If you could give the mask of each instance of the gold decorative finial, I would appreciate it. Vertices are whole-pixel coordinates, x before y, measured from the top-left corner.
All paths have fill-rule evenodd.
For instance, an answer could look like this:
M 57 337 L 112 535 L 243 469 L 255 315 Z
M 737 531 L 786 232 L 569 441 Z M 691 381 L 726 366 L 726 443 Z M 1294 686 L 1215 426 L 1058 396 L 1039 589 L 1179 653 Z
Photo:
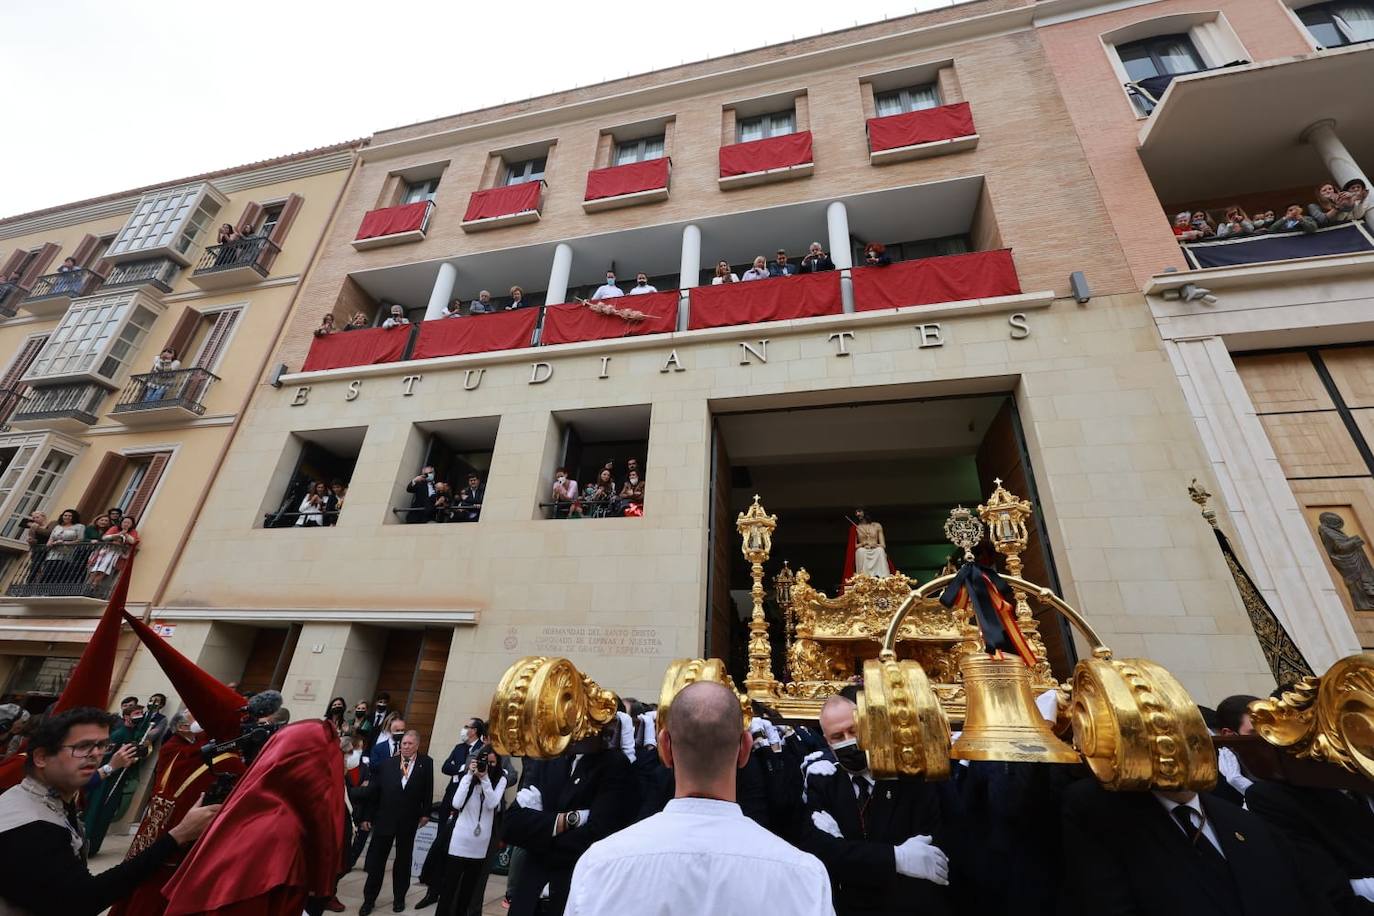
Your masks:
M 1199 482 L 1197 478 L 1194 478 L 1188 488 L 1190 499 L 1200 507 L 1202 515 L 1214 529 L 1218 527 L 1216 512 L 1208 506 L 1208 502 L 1212 496 Z
M 987 527 L 989 537 L 995 549 L 1006 557 L 1007 572 L 1018 577 L 1022 574 L 1022 563 L 1020 555 L 1026 549 L 1029 537 L 1026 522 L 1033 512 L 1033 507 L 1028 500 L 1017 497 L 1002 487 L 1002 480 L 994 479 L 995 488 L 986 503 L 977 506 L 977 513 Z
M 965 562 L 974 562 L 973 548 L 983 539 L 983 524 L 974 516 L 972 511 L 958 504 L 951 512 L 944 526 L 944 533 L 950 542 L 963 550 Z
M 763 566 L 771 553 L 771 536 L 776 526 L 776 516 L 768 515 L 760 502 L 760 497 L 756 494 L 750 507 L 737 517 L 737 528 L 742 538 L 742 553 L 751 566 L 753 584 L 751 589 L 752 609 L 748 650 L 750 665 L 745 684 L 749 696 L 762 699 L 772 699 L 780 694 L 780 686 L 772 674 L 772 653 L 764 607 Z

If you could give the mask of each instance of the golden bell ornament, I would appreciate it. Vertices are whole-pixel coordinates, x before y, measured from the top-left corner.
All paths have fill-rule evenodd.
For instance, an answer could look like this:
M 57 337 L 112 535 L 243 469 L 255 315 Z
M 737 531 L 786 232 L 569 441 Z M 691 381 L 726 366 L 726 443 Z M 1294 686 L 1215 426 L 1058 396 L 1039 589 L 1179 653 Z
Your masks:
M 1072 764 L 1080 761 L 1079 753 L 1055 736 L 1050 725 L 1038 712 L 1031 689 L 1031 672 L 1020 658 L 1012 656 L 994 657 L 979 653 L 966 655 L 959 661 L 967 699 L 963 733 L 952 745 L 951 756 L 956 759 L 969 760 Z

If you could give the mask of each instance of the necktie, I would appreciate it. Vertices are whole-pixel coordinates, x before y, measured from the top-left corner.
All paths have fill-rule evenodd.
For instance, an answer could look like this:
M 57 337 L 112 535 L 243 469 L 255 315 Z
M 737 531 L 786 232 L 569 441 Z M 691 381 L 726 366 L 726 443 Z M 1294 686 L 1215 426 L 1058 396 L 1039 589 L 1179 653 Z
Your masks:
M 871 792 L 871 788 L 867 780 L 861 776 L 856 776 L 852 778 L 857 791 L 857 801 L 860 809 L 865 808 L 870 798 Z
M 399 756 L 399 742 L 393 739 L 391 743 L 392 752 L 391 753 L 392 757 Z
M 1177 823 L 1182 827 L 1191 844 L 1208 862 L 1225 867 L 1226 861 L 1217 846 L 1203 833 L 1204 815 L 1191 807 L 1181 804 L 1172 809 L 1172 814 Z
M 401 767 L 403 779 L 408 777 L 411 767 L 411 758 L 402 758 Z

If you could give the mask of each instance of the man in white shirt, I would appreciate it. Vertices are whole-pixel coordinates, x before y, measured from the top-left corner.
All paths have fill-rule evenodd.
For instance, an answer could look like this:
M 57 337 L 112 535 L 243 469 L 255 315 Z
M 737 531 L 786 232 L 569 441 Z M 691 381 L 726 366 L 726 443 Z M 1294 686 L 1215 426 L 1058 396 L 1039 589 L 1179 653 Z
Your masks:
M 768 911 L 798 916 L 834 913 L 828 876 L 818 859 L 793 847 L 744 816 L 735 799 L 735 771 L 749 761 L 753 738 L 743 726 L 739 698 L 728 688 L 712 682 L 696 682 L 682 689 L 673 700 L 669 720 L 661 724 L 657 739 L 663 763 L 675 771 L 676 793 L 664 811 L 593 844 L 576 864 L 566 911 L 571 916 L 633 912 L 638 916 L 711 913 L 720 916 L 755 916 L 763 905 Z
M 390 316 L 383 323 L 382 327 L 386 329 L 402 326 L 410 324 L 409 320 L 406 318 L 403 307 L 398 304 L 393 304 L 390 308 Z
M 636 284 L 629 293 L 629 295 L 639 295 L 659 292 L 655 286 L 649 284 L 646 273 L 641 272 L 636 275 Z
M 604 284 L 597 288 L 592 297 L 592 300 L 601 300 L 620 297 L 625 294 L 616 284 L 616 276 L 614 271 L 607 271 Z
M 485 314 L 494 311 L 495 307 L 491 301 L 491 293 L 487 290 L 480 290 L 478 298 L 470 303 L 469 310 L 470 314 Z

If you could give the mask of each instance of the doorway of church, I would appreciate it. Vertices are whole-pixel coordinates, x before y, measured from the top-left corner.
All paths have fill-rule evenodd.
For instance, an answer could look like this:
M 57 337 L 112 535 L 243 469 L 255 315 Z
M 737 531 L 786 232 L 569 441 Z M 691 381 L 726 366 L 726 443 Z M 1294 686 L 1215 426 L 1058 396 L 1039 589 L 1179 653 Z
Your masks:
M 446 753 L 455 736 L 450 734 L 434 735 L 437 708 L 453 632 L 451 627 L 395 628 L 384 631 L 384 642 L 373 697 L 384 692 L 390 695 L 391 708 L 402 711 L 408 727 L 418 731 L 422 740 L 422 748 L 428 753 Z
M 849 535 L 857 508 L 882 527 L 890 567 L 921 583 L 936 577 L 954 552 L 942 529 L 952 506 L 976 507 L 995 488 L 994 478 L 1036 506 L 1030 546 L 1024 557 L 1024 577 L 1059 590 L 1044 530 L 1038 495 L 1012 395 L 999 394 L 877 401 L 861 403 L 773 406 L 717 412 L 714 419 L 709 592 L 705 644 L 709 654 L 729 659 L 733 675 L 740 680 L 746 670 L 751 573 L 742 555 L 735 520 L 757 494 L 768 512 L 778 517 L 765 582 L 777 677 L 781 677 L 782 614 L 773 603 L 771 579 L 787 562 L 793 572 L 806 569 L 813 587 L 835 597 L 853 566 Z M 1066 677 L 1076 661 L 1067 628 L 1052 614 L 1041 620 L 1041 630 L 1056 676 Z

